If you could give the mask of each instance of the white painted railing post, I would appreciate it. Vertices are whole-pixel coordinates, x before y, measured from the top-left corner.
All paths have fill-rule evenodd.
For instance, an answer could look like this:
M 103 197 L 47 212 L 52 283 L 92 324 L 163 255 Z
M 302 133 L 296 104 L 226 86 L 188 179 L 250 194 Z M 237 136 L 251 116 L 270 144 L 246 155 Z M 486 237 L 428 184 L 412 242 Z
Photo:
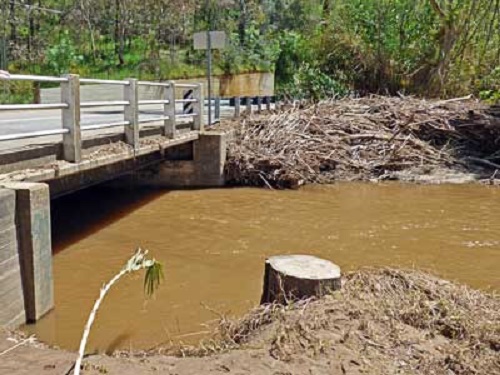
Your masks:
M 125 133 L 126 143 L 133 146 L 134 149 L 137 149 L 139 145 L 139 116 L 138 93 L 138 79 L 127 79 L 129 84 L 124 87 L 124 100 L 129 102 L 124 111 L 124 120 L 129 122 L 129 124 L 125 126 Z
M 61 83 L 61 102 L 67 105 L 67 108 L 62 109 L 62 127 L 69 131 L 63 135 L 63 159 L 67 161 L 77 163 L 81 161 L 81 139 L 80 116 L 80 89 L 79 76 L 70 74 L 63 77 L 67 79 L 67 81 Z
M 165 87 L 165 92 L 164 99 L 168 100 L 168 104 L 164 104 L 164 116 L 169 118 L 164 121 L 164 135 L 170 139 L 174 139 L 176 135 L 176 112 L 175 108 L 176 104 L 176 96 L 175 81 L 170 81 L 168 87 Z
M 195 115 L 193 119 L 193 130 L 204 131 L 204 102 L 203 85 L 199 83 L 194 91 L 194 98 L 196 101 L 194 104 L 194 109 Z

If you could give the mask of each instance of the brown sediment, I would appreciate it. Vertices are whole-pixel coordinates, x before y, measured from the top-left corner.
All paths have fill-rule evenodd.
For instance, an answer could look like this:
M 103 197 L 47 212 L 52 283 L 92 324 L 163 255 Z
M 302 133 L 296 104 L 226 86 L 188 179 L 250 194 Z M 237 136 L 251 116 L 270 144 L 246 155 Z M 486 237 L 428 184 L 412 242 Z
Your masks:
M 470 97 L 439 101 L 404 97 L 372 96 L 358 99 L 348 99 L 290 106 L 272 115 L 250 116 L 223 126 L 236 128 L 235 138 L 231 145 L 226 171 L 228 182 L 235 185 L 251 185 L 287 188 L 307 183 L 329 183 L 340 180 L 400 179 L 400 172 L 409 172 L 414 175 L 427 175 L 436 170 L 450 170 L 461 173 L 476 173 L 479 177 L 489 177 L 500 165 L 500 120 L 498 113 Z

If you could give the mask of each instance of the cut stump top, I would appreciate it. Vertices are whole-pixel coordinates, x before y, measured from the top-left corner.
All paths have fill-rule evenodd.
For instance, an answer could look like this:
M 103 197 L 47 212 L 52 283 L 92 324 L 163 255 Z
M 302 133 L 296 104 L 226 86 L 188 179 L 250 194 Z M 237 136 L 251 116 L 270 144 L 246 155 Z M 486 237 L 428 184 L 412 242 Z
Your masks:
M 284 275 L 301 279 L 319 280 L 332 279 L 336 279 L 341 277 L 340 267 L 329 261 L 308 255 L 286 255 L 282 256 L 276 256 L 270 257 L 267 261 L 273 269 Z

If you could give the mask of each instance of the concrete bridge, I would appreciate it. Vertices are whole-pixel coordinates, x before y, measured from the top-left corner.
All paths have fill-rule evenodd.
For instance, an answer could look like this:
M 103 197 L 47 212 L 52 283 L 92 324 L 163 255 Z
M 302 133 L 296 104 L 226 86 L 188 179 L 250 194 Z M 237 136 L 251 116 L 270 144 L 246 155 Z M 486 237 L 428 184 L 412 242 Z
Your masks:
M 115 81 L 84 79 L 74 75 L 61 77 L 9 76 L 8 80 L 32 80 L 60 85 L 61 95 L 60 103 L 0 105 L 0 115 L 16 113 L 21 117 L 29 113 L 35 123 L 39 111 L 60 111 L 60 124 L 47 129 L 20 132 L 14 127 L 0 134 L 0 208 L 0 326 L 15 327 L 26 322 L 34 322 L 53 308 L 52 261 L 50 199 L 112 179 L 121 184 L 169 187 L 200 187 L 219 186 L 224 183 L 223 170 L 226 153 L 226 133 L 205 131 L 203 89 L 201 84 L 177 84 L 173 82 L 145 82 L 134 79 Z M 123 98 L 113 101 L 80 101 L 80 88 L 82 84 L 89 85 L 95 84 L 119 86 L 123 88 Z M 103 108 L 107 110 L 116 107 L 124 109 L 117 114 L 124 117 L 118 121 L 94 123 L 82 120 L 82 112 L 90 108 Z M 140 86 L 161 89 L 162 98 L 140 99 Z M 144 114 L 143 106 L 159 106 L 160 115 Z M 192 105 L 191 113 L 180 113 L 185 105 Z

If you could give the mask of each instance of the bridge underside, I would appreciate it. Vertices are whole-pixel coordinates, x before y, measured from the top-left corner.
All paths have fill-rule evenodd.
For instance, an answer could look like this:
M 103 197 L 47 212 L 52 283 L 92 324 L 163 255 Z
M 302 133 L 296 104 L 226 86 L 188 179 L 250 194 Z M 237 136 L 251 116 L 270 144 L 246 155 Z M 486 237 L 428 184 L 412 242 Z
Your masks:
M 226 153 L 226 133 L 187 131 L 172 139 L 153 135 L 142 139 L 139 147 L 135 150 L 118 139 L 111 137 L 94 140 L 88 143 L 82 162 L 75 164 L 57 160 L 57 145 L 41 146 L 19 151 L 0 158 L 0 209 L 0 305 L 5 306 L 0 312 L 0 326 L 15 327 L 26 322 L 36 321 L 53 307 L 52 257 L 50 207 L 50 199 L 111 180 L 131 187 L 139 185 L 162 187 L 205 187 L 220 186 L 224 184 L 223 172 Z

